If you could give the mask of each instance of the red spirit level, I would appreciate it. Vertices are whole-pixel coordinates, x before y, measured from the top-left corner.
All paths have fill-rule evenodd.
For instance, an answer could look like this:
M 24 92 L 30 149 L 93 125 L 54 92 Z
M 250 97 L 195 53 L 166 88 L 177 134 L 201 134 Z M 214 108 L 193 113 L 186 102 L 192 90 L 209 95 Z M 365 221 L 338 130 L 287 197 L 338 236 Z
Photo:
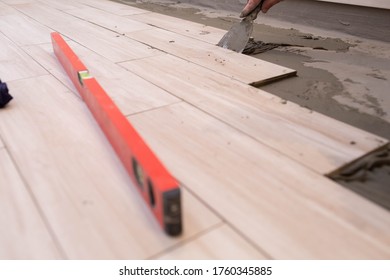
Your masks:
M 51 34 L 54 52 L 64 68 L 97 122 L 103 131 L 134 182 L 137 186 L 141 194 L 160 224 L 164 229 L 167 234 L 174 236 L 180 234 L 182 230 L 180 189 L 177 180 L 171 176 L 171 175 L 146 144 L 134 128 L 120 111 L 95 78 L 91 77 L 87 69 L 78 57 L 64 40 L 59 33 L 55 32 Z

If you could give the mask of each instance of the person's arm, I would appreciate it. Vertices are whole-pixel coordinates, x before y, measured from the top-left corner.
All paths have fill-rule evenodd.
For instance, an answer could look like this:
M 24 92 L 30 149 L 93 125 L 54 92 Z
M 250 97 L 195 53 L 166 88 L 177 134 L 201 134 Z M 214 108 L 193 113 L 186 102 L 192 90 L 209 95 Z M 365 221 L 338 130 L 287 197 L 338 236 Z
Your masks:
M 240 15 L 240 17 L 245 17 L 251 13 L 259 4 L 261 0 L 248 0 L 247 4 L 246 5 L 243 9 Z M 265 13 L 273 6 L 278 3 L 282 1 L 283 0 L 264 0 L 264 2 L 262 8 L 262 12 Z

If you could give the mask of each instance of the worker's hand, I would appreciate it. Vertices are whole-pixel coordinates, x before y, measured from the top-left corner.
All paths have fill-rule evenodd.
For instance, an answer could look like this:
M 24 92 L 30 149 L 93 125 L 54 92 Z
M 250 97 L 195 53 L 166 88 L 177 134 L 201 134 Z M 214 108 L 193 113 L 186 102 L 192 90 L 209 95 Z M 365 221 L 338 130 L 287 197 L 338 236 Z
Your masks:
M 246 5 L 243 9 L 240 15 L 242 18 L 247 16 L 258 6 L 261 1 L 262 0 L 248 0 L 247 4 Z M 278 3 L 282 1 L 283 0 L 264 0 L 264 2 L 262 6 L 262 12 L 265 13 L 273 6 Z

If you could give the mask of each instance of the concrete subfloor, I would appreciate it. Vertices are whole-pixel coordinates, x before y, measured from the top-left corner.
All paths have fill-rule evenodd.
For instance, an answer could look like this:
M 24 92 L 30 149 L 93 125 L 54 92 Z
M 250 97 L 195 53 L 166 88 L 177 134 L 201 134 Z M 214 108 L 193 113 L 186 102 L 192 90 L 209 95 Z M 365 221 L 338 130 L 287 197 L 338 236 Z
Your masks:
M 258 58 L 298 70 L 298 76 L 266 85 L 261 88 L 280 97 L 378 135 L 390 139 L 390 10 L 345 5 L 307 0 L 285 0 L 274 7 L 266 14 L 259 14 L 252 36 L 257 40 L 269 43 L 280 43 L 286 46 L 255 55 Z M 246 0 L 221 0 L 217 1 L 201 0 L 182 0 L 178 1 L 156 0 L 117 0 L 117 1 L 149 10 L 228 30 L 234 22 L 239 20 L 238 16 Z M 390 210 L 390 165 L 388 160 L 384 160 L 382 164 L 353 180 L 340 180 L 339 182 L 354 191 Z

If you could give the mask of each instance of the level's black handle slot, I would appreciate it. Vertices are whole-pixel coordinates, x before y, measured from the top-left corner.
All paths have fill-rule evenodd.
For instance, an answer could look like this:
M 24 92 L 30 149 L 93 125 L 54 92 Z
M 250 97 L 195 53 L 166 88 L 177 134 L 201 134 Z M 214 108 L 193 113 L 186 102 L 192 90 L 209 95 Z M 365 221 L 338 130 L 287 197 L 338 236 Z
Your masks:
M 170 191 L 164 192 L 163 197 L 164 220 L 165 228 L 166 233 L 172 236 L 179 235 L 182 231 L 182 221 L 181 217 L 182 215 L 181 204 L 181 200 L 180 195 L 181 197 L 180 189 L 175 189 Z

